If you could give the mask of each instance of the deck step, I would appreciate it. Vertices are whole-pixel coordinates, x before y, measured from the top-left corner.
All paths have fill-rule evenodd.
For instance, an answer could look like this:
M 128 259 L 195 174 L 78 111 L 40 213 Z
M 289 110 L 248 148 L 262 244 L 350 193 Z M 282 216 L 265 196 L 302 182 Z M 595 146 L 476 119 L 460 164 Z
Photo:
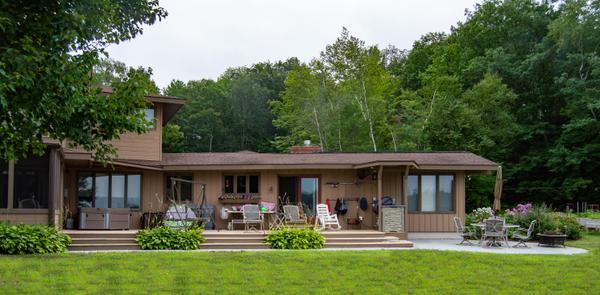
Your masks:
M 135 240 L 137 231 L 130 230 L 128 231 L 65 231 L 72 239 L 72 243 L 68 248 L 72 251 L 115 250 L 138 250 L 140 249 Z M 412 242 L 393 236 L 386 236 L 385 233 L 374 231 L 322 231 L 325 238 L 325 248 L 396 248 L 413 247 Z M 264 241 L 268 232 L 221 231 L 214 231 L 210 230 L 204 232 L 205 241 L 202 245 L 200 249 L 217 250 L 269 249 L 270 247 Z
M 326 243 L 369 243 L 385 242 L 398 240 L 397 238 L 389 237 L 336 237 L 334 238 L 326 237 Z
M 204 243 L 206 244 L 223 243 L 260 243 L 264 242 L 264 237 L 205 237 L 206 239 Z
M 250 242 L 246 243 L 204 243 L 202 244 L 200 249 L 224 249 L 233 250 L 254 249 L 270 249 L 270 248 L 267 244 L 263 243 L 255 243 Z
M 137 243 L 113 243 L 111 244 L 71 244 L 69 247 L 69 251 L 86 251 L 107 250 L 141 250 Z
M 136 242 L 134 238 L 103 238 L 96 237 L 92 238 L 72 238 L 72 244 L 74 245 L 91 244 L 121 244 L 125 243 L 130 244 L 135 244 Z

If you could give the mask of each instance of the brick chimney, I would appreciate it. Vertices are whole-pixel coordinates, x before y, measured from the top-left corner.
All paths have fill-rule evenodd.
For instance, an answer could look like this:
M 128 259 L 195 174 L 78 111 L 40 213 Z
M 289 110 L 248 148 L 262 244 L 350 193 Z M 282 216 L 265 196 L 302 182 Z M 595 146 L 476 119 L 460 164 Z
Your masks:
M 290 153 L 293 154 L 302 154 L 317 153 L 322 152 L 322 148 L 318 145 L 312 145 L 310 140 L 304 140 L 304 145 L 300 146 L 292 146 L 290 149 Z

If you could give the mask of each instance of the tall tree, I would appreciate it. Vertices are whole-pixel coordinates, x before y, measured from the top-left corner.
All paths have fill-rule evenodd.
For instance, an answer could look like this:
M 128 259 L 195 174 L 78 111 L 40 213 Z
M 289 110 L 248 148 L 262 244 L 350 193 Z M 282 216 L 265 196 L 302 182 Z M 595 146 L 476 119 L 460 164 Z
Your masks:
M 122 81 L 114 84 L 115 92 L 105 97 L 101 96 L 91 73 L 106 46 L 128 40 L 142 33 L 142 26 L 153 24 L 167 15 L 166 11 L 158 5 L 158 1 L 147 1 L 143 0 L 120 2 L 93 0 L 76 1 L 45 1 L 41 3 L 26 1 L 0 1 L 0 112 L 0 159 L 15 159 L 24 157 L 32 150 L 38 154 L 44 151 L 42 137 L 47 136 L 60 140 L 68 139 L 73 144 L 94 152 L 98 159 L 105 160 L 116 154 L 114 148 L 104 142 L 116 138 L 124 132 L 144 132 L 147 126 L 141 109 L 147 105 L 143 97 L 151 87 L 148 72 L 141 70 L 130 70 Z

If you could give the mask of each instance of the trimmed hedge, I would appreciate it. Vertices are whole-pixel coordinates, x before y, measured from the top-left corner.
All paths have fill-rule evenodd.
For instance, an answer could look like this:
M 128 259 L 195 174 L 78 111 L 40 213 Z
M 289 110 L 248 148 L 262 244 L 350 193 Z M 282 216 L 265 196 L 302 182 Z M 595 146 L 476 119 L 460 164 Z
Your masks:
M 61 253 L 66 251 L 71 242 L 71 238 L 67 235 L 62 233 L 52 226 L 44 225 L 31 225 L 27 224 L 11 225 L 4 223 L 0 223 L 0 254 L 38 254 Z
M 284 229 L 273 231 L 269 233 L 265 240 L 267 244 L 269 244 L 271 248 L 276 249 L 319 249 L 323 247 L 325 243 L 325 239 L 321 233 L 311 228 L 284 228 Z
M 202 228 L 196 228 L 180 230 L 176 230 L 165 226 L 160 226 L 155 228 L 142 230 L 137 233 L 136 240 L 140 247 L 145 250 L 193 250 L 198 249 L 205 239 L 202 235 Z

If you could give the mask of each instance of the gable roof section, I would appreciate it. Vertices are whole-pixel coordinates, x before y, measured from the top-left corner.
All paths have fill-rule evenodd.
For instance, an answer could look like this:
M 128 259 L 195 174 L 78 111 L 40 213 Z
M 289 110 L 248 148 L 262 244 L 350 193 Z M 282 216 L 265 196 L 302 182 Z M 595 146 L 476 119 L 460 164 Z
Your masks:
M 412 166 L 419 169 L 427 169 L 438 170 L 442 169 L 455 170 L 469 170 L 482 171 L 495 170 L 499 164 L 469 152 L 408 152 L 386 153 L 323 153 L 301 154 L 269 153 L 244 152 L 218 153 L 163 153 L 163 161 L 122 160 L 134 164 L 157 167 L 161 167 L 165 170 L 228 170 L 241 169 L 245 170 L 252 169 L 298 169 L 337 168 L 356 169 L 374 166 Z
M 163 119 L 162 126 L 166 125 L 168 122 L 186 102 L 184 99 L 172 96 L 163 95 L 155 94 L 150 94 L 145 96 L 147 100 L 153 103 L 160 103 L 164 104 L 163 111 Z M 101 85 L 101 93 L 105 94 L 109 94 L 113 92 L 112 87 Z

